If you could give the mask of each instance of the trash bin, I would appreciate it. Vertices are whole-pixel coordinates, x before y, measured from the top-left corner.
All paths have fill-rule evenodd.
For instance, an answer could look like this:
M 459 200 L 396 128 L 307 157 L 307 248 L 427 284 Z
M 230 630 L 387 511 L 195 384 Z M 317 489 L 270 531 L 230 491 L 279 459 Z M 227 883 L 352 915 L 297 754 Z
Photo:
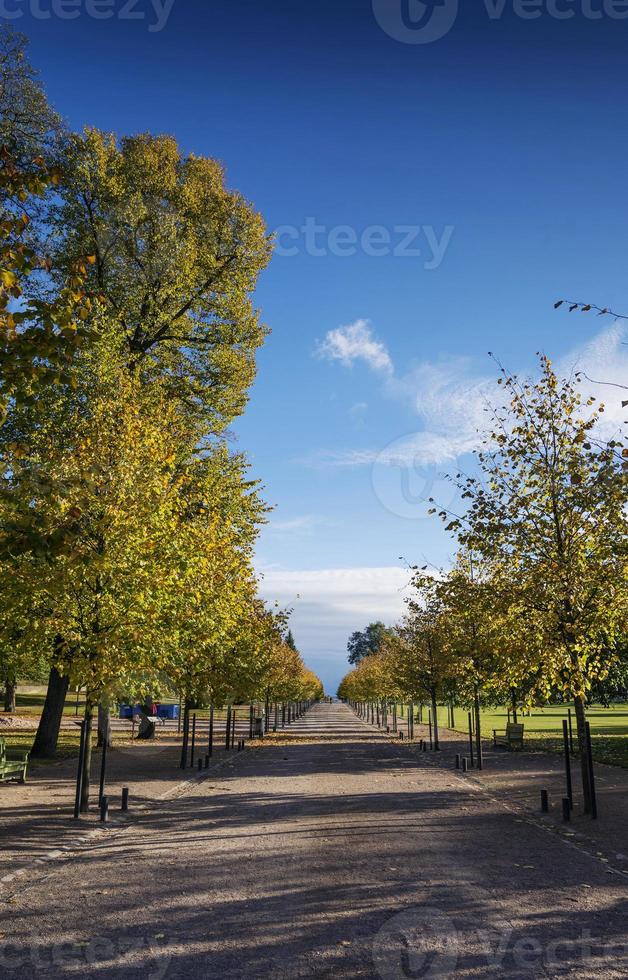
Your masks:
M 264 719 L 263 715 L 258 717 L 254 717 L 253 722 L 253 736 L 259 738 L 263 738 L 264 734 Z
M 159 704 L 157 707 L 157 717 L 162 719 L 175 720 L 179 718 L 179 704 Z

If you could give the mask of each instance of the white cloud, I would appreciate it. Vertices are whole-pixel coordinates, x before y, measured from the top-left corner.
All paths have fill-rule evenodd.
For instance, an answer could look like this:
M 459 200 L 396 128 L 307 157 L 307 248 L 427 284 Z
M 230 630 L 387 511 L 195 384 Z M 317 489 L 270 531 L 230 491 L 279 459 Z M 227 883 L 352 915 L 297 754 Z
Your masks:
M 398 567 L 368 567 L 319 570 L 288 570 L 266 568 L 260 586 L 261 594 L 268 600 L 293 607 L 301 625 L 315 631 L 324 626 L 342 627 L 350 632 L 376 619 L 392 624 L 400 618 L 404 610 L 404 600 L 410 577 L 409 570 Z
M 620 387 L 628 385 L 628 328 L 615 324 L 558 361 L 557 370 L 566 375 L 580 371 L 583 394 L 591 394 L 604 403 L 605 411 L 600 424 L 599 434 L 604 438 L 610 439 L 621 431 L 626 417 L 626 410 L 620 403 L 628 398 L 628 392 Z
M 322 450 L 302 460 L 308 465 L 317 466 L 325 465 L 347 467 L 374 466 L 436 466 L 453 461 L 479 447 L 487 424 L 486 406 L 502 402 L 495 376 L 480 375 L 471 359 L 458 357 L 444 358 L 437 362 L 422 362 L 403 374 L 398 374 L 386 352 L 388 366 L 382 388 L 383 394 L 411 406 L 421 423 L 421 431 L 395 440 L 383 448 L 366 448 L 335 451 Z M 620 405 L 627 392 L 615 386 L 628 384 L 628 328 L 615 324 L 559 360 L 557 366 L 559 373 L 568 375 L 577 371 L 582 372 L 583 395 L 593 394 L 605 403 L 605 411 L 599 431 L 604 439 L 617 435 L 626 419 L 626 410 Z
M 259 570 L 263 576 L 260 583 L 260 594 L 271 603 L 278 602 L 280 606 L 292 608 L 291 625 L 297 644 L 304 654 L 307 664 L 321 676 L 329 692 L 335 692 L 340 679 L 351 668 L 347 662 L 346 646 L 349 635 L 355 630 L 364 628 L 368 623 L 379 620 L 390 626 L 398 621 L 405 611 L 404 599 L 408 592 L 410 571 L 399 567 L 369 567 L 311 570 L 284 570 L 271 565 Z
M 369 320 L 359 319 L 353 323 L 328 331 L 323 342 L 318 345 L 317 354 L 321 357 L 334 361 L 340 361 L 344 366 L 351 367 L 357 361 L 363 361 L 374 371 L 388 374 L 393 372 L 393 364 L 385 345 L 374 338 Z
M 283 520 L 270 521 L 267 526 L 267 530 L 283 533 L 290 533 L 294 532 L 311 533 L 317 526 L 326 525 L 329 523 L 326 519 L 315 515 L 303 515 Z
M 361 419 L 364 414 L 368 409 L 368 403 L 364 401 L 355 403 L 350 409 L 349 413 L 351 417 Z

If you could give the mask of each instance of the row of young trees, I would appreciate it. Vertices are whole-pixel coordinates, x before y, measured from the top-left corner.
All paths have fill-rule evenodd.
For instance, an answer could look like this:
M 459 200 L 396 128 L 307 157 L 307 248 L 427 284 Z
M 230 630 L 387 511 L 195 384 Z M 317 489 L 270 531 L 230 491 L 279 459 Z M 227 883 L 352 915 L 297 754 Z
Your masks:
M 267 333 L 251 300 L 258 276 L 269 260 L 271 248 L 261 217 L 241 195 L 226 188 L 223 170 L 214 159 L 182 155 L 173 139 L 145 134 L 120 140 L 93 129 L 70 134 L 50 108 L 25 55 L 25 39 L 5 29 L 0 44 L 0 234 L 0 466 L 0 669 L 10 697 L 16 678 L 49 674 L 48 694 L 33 753 L 54 755 L 67 687 L 79 684 L 86 692 L 88 728 L 96 707 L 123 693 L 140 697 L 167 688 L 189 702 L 203 700 L 219 704 L 273 694 L 277 698 L 311 700 L 323 691 L 286 637 L 286 617 L 262 604 L 252 564 L 253 547 L 267 510 L 243 454 L 229 450 L 228 426 L 244 409 L 255 372 L 255 354 Z
M 435 720 L 437 700 L 453 698 L 474 706 L 478 734 L 480 702 L 528 704 L 554 696 L 574 700 L 586 806 L 590 802 L 585 747 L 586 704 L 592 693 L 622 664 L 628 633 L 628 494 L 627 489 L 628 449 L 621 433 L 610 439 L 601 424 L 605 406 L 582 394 L 581 377 L 560 378 L 547 358 L 541 355 L 538 381 L 524 380 L 501 371 L 499 381 L 507 395 L 502 406 L 491 410 L 492 424 L 477 455 L 474 475 L 459 473 L 452 478 L 465 505 L 458 514 L 432 507 L 456 538 L 458 551 L 454 565 L 448 571 L 414 567 L 406 617 L 397 627 L 386 632 L 376 652 L 361 660 L 340 686 L 339 696 L 363 702 L 379 698 L 431 701 Z

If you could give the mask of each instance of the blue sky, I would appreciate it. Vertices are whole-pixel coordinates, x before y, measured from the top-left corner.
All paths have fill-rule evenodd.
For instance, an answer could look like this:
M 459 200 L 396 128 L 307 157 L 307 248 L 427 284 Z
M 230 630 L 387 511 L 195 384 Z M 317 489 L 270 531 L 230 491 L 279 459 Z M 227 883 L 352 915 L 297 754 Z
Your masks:
M 542 348 L 568 369 L 576 360 L 594 376 L 617 381 L 628 373 L 618 329 L 592 317 L 553 311 L 553 300 L 565 296 L 628 310 L 625 164 L 628 147 L 627 104 L 624 96 L 628 22 L 613 0 L 546 0 L 460 3 L 450 0 L 430 11 L 417 0 L 321 0 L 314 4 L 275 0 L 173 0 L 137 0 L 4 0 L 2 10 L 23 14 L 12 22 L 32 40 L 32 55 L 55 105 L 75 128 L 89 123 L 121 134 L 147 130 L 175 134 L 184 150 L 216 156 L 226 167 L 229 182 L 253 201 L 279 236 L 279 251 L 261 281 L 256 300 L 272 333 L 259 359 L 259 373 L 247 415 L 234 426 L 234 444 L 247 451 L 275 512 L 260 542 L 258 559 L 267 595 L 294 606 L 293 631 L 305 657 L 333 690 L 343 672 L 347 634 L 377 617 L 391 622 L 401 613 L 406 575 L 400 558 L 447 563 L 454 548 L 420 499 L 431 494 L 448 504 L 452 493 L 442 474 L 468 462 L 496 370 L 486 353 L 493 350 L 512 370 L 534 370 L 534 352 Z M 432 43 L 413 43 L 421 13 L 430 30 L 451 29 Z M 95 20 L 93 10 L 115 15 Z

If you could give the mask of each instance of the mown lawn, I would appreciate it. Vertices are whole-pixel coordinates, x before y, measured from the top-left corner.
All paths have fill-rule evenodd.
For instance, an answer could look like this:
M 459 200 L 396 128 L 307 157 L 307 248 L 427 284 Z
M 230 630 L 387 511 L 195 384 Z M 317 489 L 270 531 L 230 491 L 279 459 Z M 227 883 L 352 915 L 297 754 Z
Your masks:
M 608 707 L 591 706 L 586 713 L 591 726 L 592 750 L 596 761 L 628 768 L 628 704 L 619 704 Z M 524 727 L 526 744 L 531 748 L 557 752 L 563 750 L 562 723 L 571 707 L 574 742 L 576 741 L 575 718 L 572 704 L 562 704 L 533 708 L 530 715 L 519 713 L 518 720 Z M 494 729 L 504 730 L 508 719 L 507 708 L 482 709 L 481 728 L 483 735 L 490 738 Z M 467 732 L 467 712 L 462 709 L 455 709 L 456 730 Z M 447 726 L 447 707 L 439 707 L 439 725 Z

